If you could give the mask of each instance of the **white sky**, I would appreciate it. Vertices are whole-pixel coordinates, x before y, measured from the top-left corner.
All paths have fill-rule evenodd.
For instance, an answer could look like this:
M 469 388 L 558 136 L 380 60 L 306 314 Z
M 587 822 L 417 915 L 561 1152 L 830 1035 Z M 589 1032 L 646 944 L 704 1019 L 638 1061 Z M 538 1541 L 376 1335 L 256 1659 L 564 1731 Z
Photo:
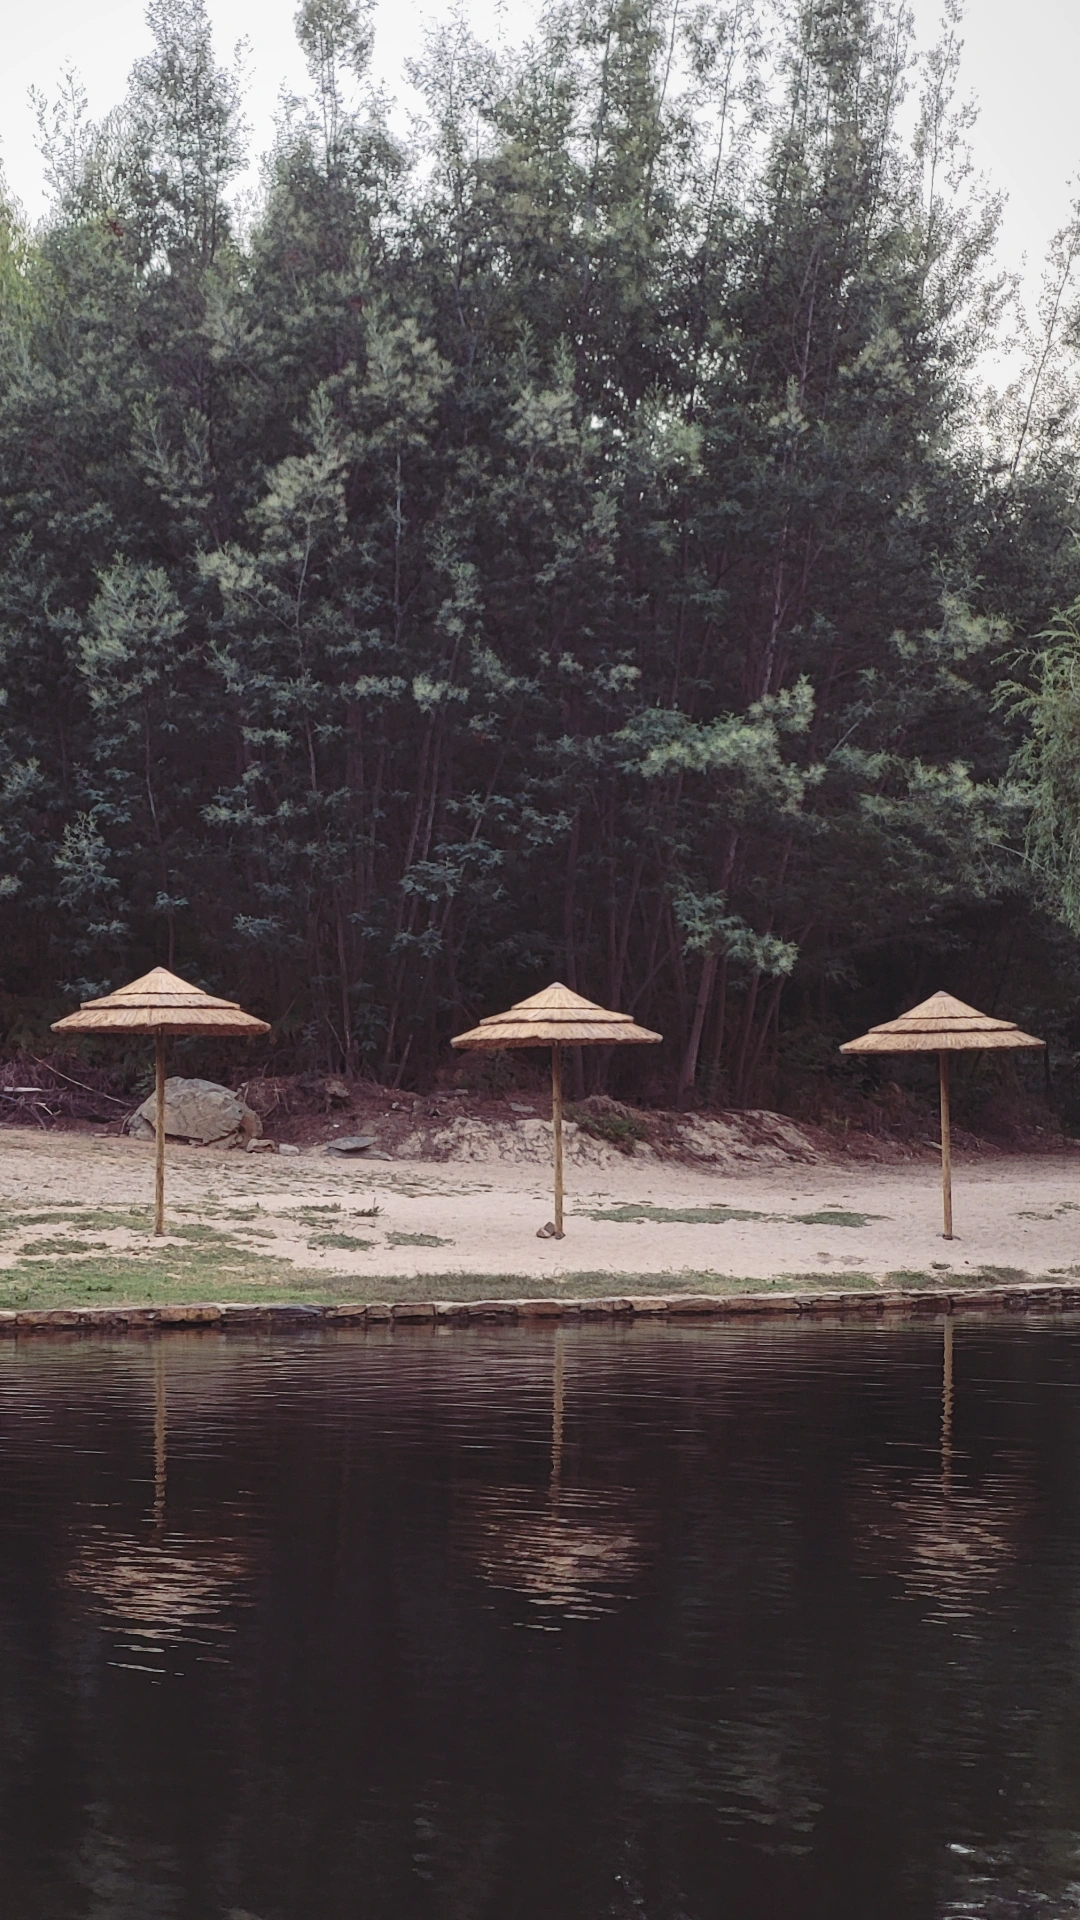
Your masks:
M 979 98 L 980 120 L 973 139 L 977 163 L 1008 196 L 1001 254 L 1006 265 L 1019 268 L 1026 255 L 1028 280 L 1036 280 L 1048 238 L 1065 220 L 1070 198 L 1068 182 L 1080 169 L 1080 128 L 1075 109 L 1076 76 L 1080 69 L 1080 4 L 1072 0 L 969 0 L 965 26 L 964 85 Z M 140 0 L 6 0 L 0 77 L 0 152 L 10 185 L 31 217 L 41 212 L 40 166 L 27 91 L 32 83 L 52 95 L 64 64 L 77 68 L 89 95 L 91 113 L 97 118 L 122 96 L 130 63 L 150 45 Z M 277 95 L 283 80 L 299 91 L 306 77 L 291 27 L 296 0 L 207 0 L 221 57 L 242 37 L 250 42 L 248 112 L 257 149 L 267 144 Z M 448 0 L 376 0 L 376 72 L 401 101 L 408 100 L 401 65 L 418 47 L 424 23 L 449 11 Z M 482 36 L 520 36 L 533 10 L 531 0 L 462 0 Z M 921 43 L 935 37 L 938 0 L 912 0 Z

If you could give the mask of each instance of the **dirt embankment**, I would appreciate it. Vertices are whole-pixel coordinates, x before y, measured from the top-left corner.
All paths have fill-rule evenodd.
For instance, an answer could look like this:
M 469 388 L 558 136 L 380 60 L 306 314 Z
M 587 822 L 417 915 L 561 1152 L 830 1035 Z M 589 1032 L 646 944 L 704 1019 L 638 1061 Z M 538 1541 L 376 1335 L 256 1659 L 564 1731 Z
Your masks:
M 639 1112 L 610 1101 L 593 1101 L 571 1108 L 564 1122 L 564 1148 L 569 1164 L 600 1169 L 633 1161 L 643 1166 L 674 1162 L 726 1171 L 817 1161 L 826 1142 L 816 1143 L 808 1130 L 779 1115 L 759 1111 L 697 1116 Z M 553 1150 L 551 1122 L 542 1102 L 486 1102 L 443 1098 L 358 1103 L 348 1122 L 294 1126 L 291 1135 L 303 1134 L 305 1145 L 344 1134 L 346 1126 L 374 1136 L 380 1149 L 394 1160 L 479 1163 L 547 1167 Z
M 615 1166 L 632 1159 L 645 1166 L 668 1162 L 732 1172 L 823 1160 L 897 1166 L 937 1156 L 937 1120 L 903 1096 L 874 1105 L 824 1106 L 819 1122 L 760 1109 L 680 1112 L 632 1107 L 605 1096 L 593 1096 L 567 1106 L 564 1131 L 567 1158 L 581 1166 Z M 307 1149 L 354 1133 L 374 1138 L 374 1153 L 397 1159 L 543 1165 L 551 1160 L 550 1097 L 546 1087 L 497 1094 L 455 1089 L 422 1094 L 387 1090 L 368 1083 L 305 1079 L 251 1080 L 242 1090 L 272 1138 Z M 954 1124 L 953 1141 L 956 1153 L 993 1157 L 1014 1152 L 1061 1152 L 1067 1145 L 1050 1116 L 1041 1110 L 1000 1137 L 978 1135 Z
M 605 1096 L 592 1096 L 566 1108 L 565 1145 L 569 1163 L 598 1169 L 634 1161 L 641 1166 L 671 1163 L 729 1172 L 832 1161 L 885 1165 L 917 1162 L 937 1154 L 936 1117 L 896 1089 L 885 1088 L 877 1100 L 822 1101 L 817 1119 L 798 1119 L 765 1110 L 676 1112 L 632 1107 Z M 455 1087 L 421 1094 L 326 1076 L 255 1077 L 237 1088 L 259 1115 L 269 1141 L 309 1152 L 354 1135 L 374 1141 L 366 1157 L 378 1159 L 543 1166 L 551 1156 L 550 1096 L 545 1085 L 497 1092 Z M 26 1055 L 0 1065 L 0 1124 L 117 1134 L 141 1097 L 110 1081 L 108 1073 L 71 1057 Z M 997 1137 L 954 1128 L 954 1149 L 960 1154 L 994 1157 L 1002 1153 L 1061 1151 L 1066 1145 L 1048 1112 L 1011 1113 L 1009 1129 Z

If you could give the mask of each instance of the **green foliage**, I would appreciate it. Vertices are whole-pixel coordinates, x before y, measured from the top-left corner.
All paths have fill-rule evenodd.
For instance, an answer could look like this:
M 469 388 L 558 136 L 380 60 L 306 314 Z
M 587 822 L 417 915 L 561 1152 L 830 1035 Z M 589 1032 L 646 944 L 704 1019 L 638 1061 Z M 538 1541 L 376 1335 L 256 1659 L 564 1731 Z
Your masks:
M 1046 644 L 1024 662 L 1029 675 L 1026 685 L 1015 681 L 1003 689 L 1003 696 L 1025 717 L 1029 729 L 1014 761 L 1014 770 L 1028 791 L 1027 851 L 1033 867 L 1051 901 L 1073 933 L 1080 932 L 1080 630 L 1076 607 L 1044 636 Z
M 565 1108 L 566 1118 L 574 1123 L 587 1135 L 607 1142 L 631 1155 L 637 1142 L 648 1140 L 648 1127 L 639 1117 L 627 1112 L 594 1112 L 572 1104 Z
M 1065 886 L 1068 671 L 1050 709 L 994 707 L 1000 658 L 1077 597 L 1070 412 L 1065 398 L 1074 235 L 1059 238 L 1029 378 L 984 408 L 972 371 L 1006 298 L 992 259 L 995 207 L 968 175 L 952 25 L 926 67 L 912 136 L 902 102 L 920 80 L 904 11 L 883 0 L 706 11 L 627 0 L 556 0 L 521 55 L 490 52 L 456 23 L 432 35 L 414 69 L 428 120 L 406 154 L 366 88 L 372 16 L 361 0 L 303 0 L 296 18 L 312 94 L 287 104 L 259 203 L 239 233 L 228 196 L 245 154 L 240 78 L 216 61 L 202 0 L 152 0 L 152 50 L 134 66 L 124 107 L 95 127 L 76 84 L 39 109 L 54 211 L 34 237 L 0 205 L 0 868 L 6 992 L 48 997 L 164 961 L 245 999 L 274 1020 L 277 1063 L 363 1070 L 399 1086 L 432 1076 L 451 1031 L 555 975 L 664 1032 L 661 1058 L 589 1062 L 595 1092 L 613 1075 L 741 1104 L 775 1093 L 780 1018 L 832 1032 L 854 985 L 873 1016 L 939 983 L 981 991 L 952 956 L 974 950 L 991 998 L 1032 910 L 1019 852 L 1026 800 L 1008 762 L 1029 725 L 1061 794 L 1050 839 L 1034 761 L 1032 853 Z

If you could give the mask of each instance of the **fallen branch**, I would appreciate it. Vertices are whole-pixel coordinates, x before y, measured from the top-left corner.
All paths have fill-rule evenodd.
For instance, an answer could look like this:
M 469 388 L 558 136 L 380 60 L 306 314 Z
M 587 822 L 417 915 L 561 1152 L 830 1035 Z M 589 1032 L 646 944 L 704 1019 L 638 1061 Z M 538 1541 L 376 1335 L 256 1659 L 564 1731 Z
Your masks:
M 40 1060 L 35 1056 L 31 1056 L 37 1065 L 47 1072 L 53 1074 L 94 1097 L 127 1107 L 131 1104 L 128 1099 L 110 1095 L 102 1090 L 90 1087 L 68 1075 L 51 1063 Z M 46 1091 L 43 1089 L 33 1089 L 37 1091 Z

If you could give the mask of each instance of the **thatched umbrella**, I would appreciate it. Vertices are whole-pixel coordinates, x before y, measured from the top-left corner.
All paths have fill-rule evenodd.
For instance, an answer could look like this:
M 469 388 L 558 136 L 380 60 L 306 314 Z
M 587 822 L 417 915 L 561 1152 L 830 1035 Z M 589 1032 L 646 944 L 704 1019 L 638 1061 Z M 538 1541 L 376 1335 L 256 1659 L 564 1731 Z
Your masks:
M 657 1044 L 663 1036 L 637 1026 L 628 1015 L 606 1010 L 558 983 L 501 1013 L 485 1018 L 476 1028 L 454 1038 L 450 1044 L 465 1051 L 550 1046 L 552 1051 L 552 1106 L 555 1216 L 553 1229 L 554 1237 L 563 1238 L 562 1060 L 562 1049 L 570 1045 Z
M 156 967 L 143 977 L 109 995 L 83 1003 L 81 1010 L 52 1024 L 55 1032 L 153 1033 L 156 1043 L 156 1120 L 155 1234 L 164 1234 L 165 1046 L 166 1037 L 210 1033 L 219 1036 L 251 1036 L 268 1032 L 270 1024 L 245 1013 L 238 1004 L 214 997 L 186 982 L 163 967 Z
M 1045 1043 L 1019 1030 L 1015 1023 L 999 1020 L 979 1012 L 946 993 L 940 991 L 898 1019 L 872 1028 L 867 1034 L 841 1046 L 844 1054 L 936 1052 L 939 1060 L 942 1178 L 944 1225 L 943 1238 L 953 1239 L 951 1176 L 951 1146 L 949 1090 L 949 1056 L 951 1052 L 1043 1048 Z

